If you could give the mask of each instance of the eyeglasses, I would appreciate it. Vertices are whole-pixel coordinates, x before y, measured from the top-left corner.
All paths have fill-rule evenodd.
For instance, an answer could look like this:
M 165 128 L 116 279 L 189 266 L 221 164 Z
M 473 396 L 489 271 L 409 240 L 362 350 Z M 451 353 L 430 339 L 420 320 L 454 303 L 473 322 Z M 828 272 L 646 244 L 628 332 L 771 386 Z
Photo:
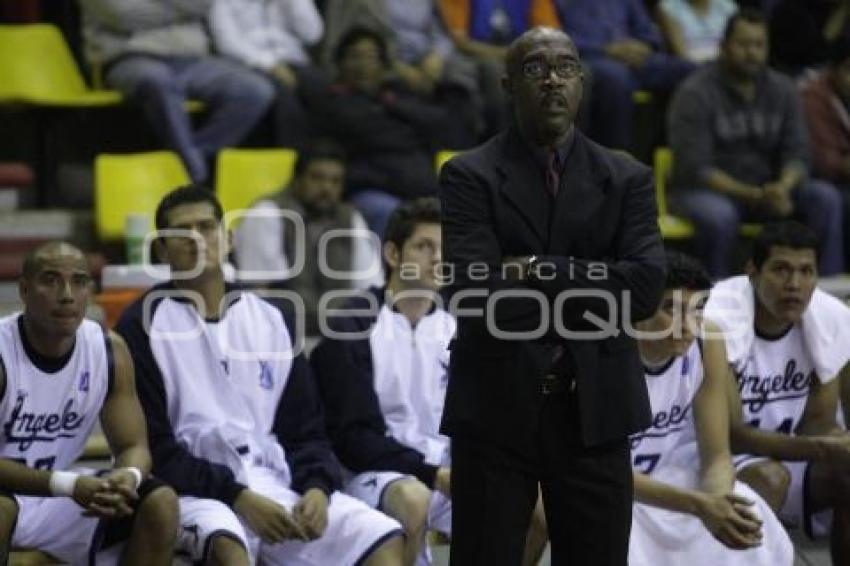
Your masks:
M 580 63 L 574 60 L 565 60 L 559 61 L 553 64 L 549 64 L 541 60 L 534 59 L 524 62 L 522 66 L 522 72 L 524 77 L 528 79 L 540 80 L 550 75 L 553 69 L 558 77 L 565 79 L 573 78 L 581 74 L 582 69 Z

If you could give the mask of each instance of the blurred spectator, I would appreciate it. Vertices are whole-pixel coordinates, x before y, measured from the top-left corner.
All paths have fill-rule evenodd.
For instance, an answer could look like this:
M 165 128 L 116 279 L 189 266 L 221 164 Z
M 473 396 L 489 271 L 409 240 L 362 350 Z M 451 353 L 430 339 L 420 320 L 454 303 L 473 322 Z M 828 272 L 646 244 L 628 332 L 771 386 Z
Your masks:
M 806 179 L 807 138 L 800 99 L 792 80 L 766 67 L 768 43 L 767 24 L 759 11 L 743 10 L 729 19 L 718 62 L 704 67 L 683 83 L 672 101 L 669 117 L 669 140 L 675 154 L 674 167 L 675 204 L 697 225 L 696 246 L 714 277 L 727 275 L 731 250 L 741 221 L 765 221 L 794 215 L 802 218 L 818 235 L 822 244 L 820 272 L 828 275 L 842 271 L 841 197 L 831 185 Z
M 323 44 L 324 53 L 333 52 L 344 32 L 358 26 L 369 27 L 385 36 L 394 66 L 394 71 L 413 91 L 426 96 L 433 96 L 444 105 L 454 107 L 455 115 L 465 122 L 465 127 L 457 131 L 456 139 L 449 140 L 448 148 L 458 149 L 472 145 L 483 131 L 485 119 L 492 122 L 501 110 L 503 100 L 501 88 L 502 64 L 492 59 L 478 59 L 467 56 L 458 50 L 441 19 L 434 0 L 329 0 L 327 5 L 328 37 Z M 475 112 L 466 112 L 473 107 Z
M 677 56 L 699 64 L 717 59 L 724 28 L 729 17 L 738 10 L 734 0 L 662 0 L 659 6 L 662 27 L 672 53 Z
M 644 89 L 660 94 L 672 91 L 681 80 L 694 69 L 694 64 L 661 51 L 662 43 L 661 35 L 647 13 L 642 0 L 556 0 L 564 27 L 575 43 L 585 64 L 591 68 L 593 96 L 590 105 L 590 135 L 598 142 L 611 148 L 631 150 L 633 141 L 634 103 L 632 97 L 635 90 Z
M 537 26 L 560 28 L 560 23 L 552 0 L 438 0 L 446 24 L 461 50 L 470 54 L 504 59 L 507 44 L 527 30 Z
M 299 153 L 295 167 L 295 176 L 290 186 L 256 202 L 251 208 L 237 230 L 235 241 L 235 252 L 241 280 L 296 291 L 304 300 L 306 311 L 306 331 L 308 336 L 318 335 L 317 317 L 319 300 L 328 291 L 352 288 L 364 289 L 376 285 L 383 285 L 379 245 L 368 238 L 370 233 L 362 216 L 353 208 L 341 200 L 344 187 L 345 167 L 343 150 L 336 144 L 328 141 L 318 141 L 308 145 Z M 323 253 L 326 268 L 340 272 L 365 274 L 356 280 L 332 277 L 322 267 L 319 253 Z M 282 211 L 293 212 L 304 221 L 304 233 L 300 234 L 292 220 L 281 215 Z M 333 230 L 351 231 L 351 237 L 332 237 L 321 247 L 319 241 Z M 299 256 L 303 256 L 304 267 L 293 277 L 289 272 Z
M 813 164 L 813 175 L 833 183 L 841 192 L 844 204 L 844 251 L 846 256 L 850 250 L 850 231 L 847 224 L 850 219 L 850 113 L 848 109 L 850 102 L 850 38 L 845 38 L 834 44 L 830 57 L 830 65 L 820 72 L 808 78 L 802 85 L 803 102 L 811 141 Z
M 209 177 L 208 162 L 220 148 L 237 144 L 266 112 L 274 97 L 274 88 L 266 78 L 235 63 L 211 56 L 205 26 L 211 0 L 147 0 L 143 2 L 122 0 L 81 0 L 86 55 L 90 63 L 101 71 L 106 85 L 119 90 L 141 105 L 162 142 L 181 156 L 193 180 L 200 183 Z M 200 100 L 206 104 L 206 120 L 198 130 L 193 132 L 190 118 L 183 107 L 187 97 Z
M 850 33 L 850 0 L 778 0 L 770 17 L 770 59 L 771 65 L 779 70 L 796 75 L 807 68 L 819 66 L 826 62 L 830 45 L 841 36 Z
M 335 61 L 338 72 L 335 84 L 328 85 L 318 80 L 304 83 L 305 94 L 311 113 L 323 131 L 343 144 L 349 157 L 346 182 L 351 201 L 363 214 L 371 229 L 381 236 L 389 216 L 401 200 L 421 196 L 436 195 L 437 184 L 434 166 L 435 142 L 455 118 L 446 109 L 414 93 L 405 84 L 387 79 L 392 66 L 384 37 L 370 28 L 355 27 L 342 37 L 337 49 Z
M 277 88 L 277 103 L 275 111 L 277 144 L 289 147 L 298 147 L 311 135 L 307 115 L 299 96 L 298 83 L 302 74 L 317 71 L 312 67 L 307 47 L 314 45 L 322 38 L 323 22 L 313 0 L 213 0 L 209 23 L 215 45 L 220 53 L 270 76 Z

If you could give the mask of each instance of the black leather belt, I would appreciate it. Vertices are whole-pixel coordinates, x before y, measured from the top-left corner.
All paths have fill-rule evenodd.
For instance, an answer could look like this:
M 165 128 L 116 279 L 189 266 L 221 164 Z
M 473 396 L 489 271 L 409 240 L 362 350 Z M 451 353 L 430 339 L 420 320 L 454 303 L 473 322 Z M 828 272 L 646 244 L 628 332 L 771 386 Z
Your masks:
M 546 374 L 541 379 L 541 393 L 545 396 L 563 393 L 567 393 L 571 394 L 575 392 L 576 388 L 576 382 L 574 378 L 555 374 Z

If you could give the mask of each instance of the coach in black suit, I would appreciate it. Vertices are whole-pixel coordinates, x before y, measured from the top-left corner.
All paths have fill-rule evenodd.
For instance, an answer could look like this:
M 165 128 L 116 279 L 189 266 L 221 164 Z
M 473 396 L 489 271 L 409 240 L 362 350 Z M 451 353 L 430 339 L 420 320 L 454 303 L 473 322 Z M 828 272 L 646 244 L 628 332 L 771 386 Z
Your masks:
M 650 170 L 630 158 L 596 145 L 572 126 L 582 93 L 583 78 L 576 48 L 564 32 L 538 27 L 519 37 L 510 47 L 504 85 L 513 109 L 514 125 L 481 146 L 449 161 L 442 170 L 443 259 L 452 269 L 447 290 L 458 318 L 458 333 L 451 345 L 450 375 L 442 428 L 452 439 L 453 532 L 450 559 L 453 566 L 520 565 L 526 527 L 541 485 L 555 566 L 626 565 L 633 489 L 627 436 L 648 426 L 651 414 L 636 342 L 622 330 L 624 325 L 650 316 L 663 293 L 664 261 Z

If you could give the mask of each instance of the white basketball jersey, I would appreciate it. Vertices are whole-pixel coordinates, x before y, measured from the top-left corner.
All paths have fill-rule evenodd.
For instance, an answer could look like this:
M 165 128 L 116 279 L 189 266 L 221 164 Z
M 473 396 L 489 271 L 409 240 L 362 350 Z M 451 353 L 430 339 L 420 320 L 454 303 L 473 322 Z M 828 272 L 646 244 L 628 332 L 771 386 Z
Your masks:
M 40 469 L 65 469 L 78 459 L 84 449 L 85 443 L 99 415 L 109 388 L 109 374 L 112 363 L 111 352 L 104 329 L 99 324 L 84 319 L 77 331 L 73 351 L 64 366 L 52 372 L 42 371 L 26 352 L 21 333 L 20 315 L 15 314 L 0 320 L 0 357 L 5 368 L 6 386 L 0 405 L 0 417 L 2 421 L 2 435 L 0 442 L 0 456 L 23 463 L 30 467 Z
M 811 386 L 818 377 L 812 360 L 805 346 L 802 331 L 799 324 L 795 324 L 781 338 L 769 339 L 755 335 L 750 353 L 742 366 L 734 368 L 742 403 L 744 421 L 753 426 L 763 429 L 791 434 L 797 427 L 803 414 Z
M 449 461 L 449 439 L 439 432 L 448 379 L 449 343 L 455 332 L 456 324 L 454 318 L 446 310 L 438 309 L 422 318 L 413 329 L 408 319 L 385 304 L 380 311 L 370 337 L 374 389 L 389 432 L 395 439 L 423 454 L 427 463 L 434 465 L 446 465 Z
M 693 418 L 692 403 L 702 383 L 704 373 L 700 345 L 696 339 L 683 356 L 673 358 L 668 364 L 656 371 L 645 370 L 645 378 L 649 395 L 652 414 L 652 423 L 646 430 L 631 436 L 631 449 L 633 468 L 637 471 L 648 474 L 669 462 L 674 449 L 687 444 L 695 443 L 696 439 Z

